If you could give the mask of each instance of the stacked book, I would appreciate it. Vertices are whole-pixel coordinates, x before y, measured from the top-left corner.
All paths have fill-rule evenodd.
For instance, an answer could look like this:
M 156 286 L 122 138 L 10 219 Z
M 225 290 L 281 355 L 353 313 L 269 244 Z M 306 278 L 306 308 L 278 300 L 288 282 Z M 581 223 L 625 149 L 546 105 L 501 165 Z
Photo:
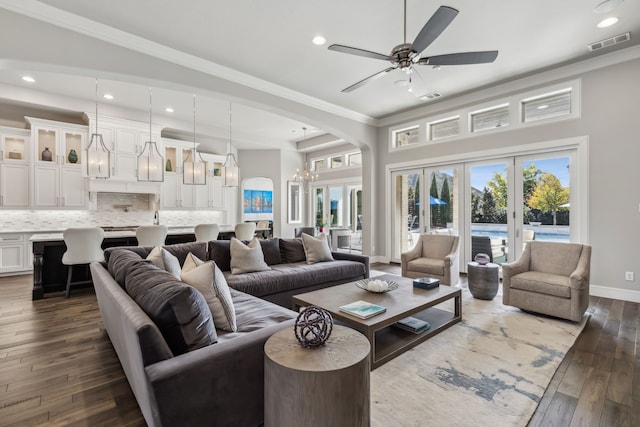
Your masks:
M 378 314 L 385 312 L 386 308 L 382 306 L 359 300 L 359 301 L 354 302 L 340 307 L 340 310 L 360 318 L 363 319 L 367 319 Z
M 397 327 L 417 334 L 422 332 L 430 328 L 430 323 L 414 317 L 407 317 L 393 324 Z

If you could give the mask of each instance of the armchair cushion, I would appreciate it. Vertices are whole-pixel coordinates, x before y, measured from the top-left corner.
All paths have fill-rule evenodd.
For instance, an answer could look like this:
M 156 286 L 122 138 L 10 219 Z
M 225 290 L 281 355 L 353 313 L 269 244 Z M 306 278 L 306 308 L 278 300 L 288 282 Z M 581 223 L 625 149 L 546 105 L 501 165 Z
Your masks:
M 570 298 L 570 277 L 535 271 L 528 271 L 511 278 L 511 288 L 565 298 Z
M 456 236 L 434 235 L 425 234 L 421 236 L 422 246 L 422 257 L 428 258 L 443 259 L 452 252 L 455 239 Z
M 412 271 L 420 272 L 425 274 L 425 276 L 432 275 L 444 276 L 445 263 L 444 260 L 440 259 L 428 258 L 418 258 L 408 262 L 408 269 Z

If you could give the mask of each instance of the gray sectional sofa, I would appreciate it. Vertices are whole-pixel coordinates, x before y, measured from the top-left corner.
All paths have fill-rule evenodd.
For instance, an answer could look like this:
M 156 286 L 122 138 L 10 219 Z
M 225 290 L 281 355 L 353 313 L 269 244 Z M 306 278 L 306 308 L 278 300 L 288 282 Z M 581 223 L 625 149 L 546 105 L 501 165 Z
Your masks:
M 91 263 L 91 272 L 104 325 L 146 421 L 149 426 L 189 426 L 214 425 L 255 426 L 263 424 L 264 404 L 264 343 L 274 333 L 285 328 L 292 328 L 296 313 L 259 297 L 265 297 L 289 307 L 290 295 L 369 276 L 368 257 L 349 256 L 350 260 L 338 259 L 314 267 L 302 261 L 287 263 L 288 252 L 269 260 L 271 270 L 243 275 L 231 275 L 229 271 L 224 272 L 229 284 L 237 321 L 237 332 L 215 330 L 210 312 L 201 294 L 169 273 L 144 260 L 153 248 L 139 247 L 107 248 L 104 263 Z M 194 242 L 163 247 L 183 263 L 189 251 L 202 260 L 213 258 L 224 265 L 225 244 L 220 248 L 210 242 Z M 266 260 L 275 253 L 263 248 Z M 264 243 L 274 249 L 274 241 Z M 298 242 L 293 241 L 294 251 Z

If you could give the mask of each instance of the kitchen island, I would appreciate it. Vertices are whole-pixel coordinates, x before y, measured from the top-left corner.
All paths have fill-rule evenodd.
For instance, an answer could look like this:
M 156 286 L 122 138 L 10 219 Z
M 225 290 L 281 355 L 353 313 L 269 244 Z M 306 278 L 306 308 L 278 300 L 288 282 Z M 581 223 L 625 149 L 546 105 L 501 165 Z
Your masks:
M 45 293 L 64 291 L 66 284 L 68 267 L 62 263 L 62 256 L 67 249 L 61 232 L 53 233 L 34 234 L 31 238 L 33 255 L 33 279 L 32 300 L 44 299 Z M 102 249 L 118 246 L 137 246 L 137 241 L 134 230 L 119 230 L 117 231 L 106 231 L 102 245 Z M 166 244 L 182 243 L 196 241 L 193 227 L 187 228 L 169 228 Z M 90 281 L 91 278 L 88 265 L 80 265 L 73 269 L 73 282 Z

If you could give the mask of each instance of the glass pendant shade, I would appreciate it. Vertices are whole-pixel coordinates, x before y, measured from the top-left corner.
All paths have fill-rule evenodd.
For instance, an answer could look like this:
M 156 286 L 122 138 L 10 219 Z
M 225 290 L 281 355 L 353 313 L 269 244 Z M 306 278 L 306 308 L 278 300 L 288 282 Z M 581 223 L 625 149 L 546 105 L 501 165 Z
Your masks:
M 183 163 L 183 184 L 190 185 L 206 185 L 206 178 L 207 166 L 201 155 L 197 150 L 196 145 L 196 98 L 193 94 L 193 149 L 189 150 L 189 154 Z
M 153 141 L 146 141 L 143 149 L 137 159 L 137 177 L 138 181 L 159 182 L 164 181 L 164 173 L 165 167 L 164 162 L 164 158 L 160 153 L 155 142 Z
M 229 150 L 226 156 L 225 161 L 223 167 L 223 187 L 239 187 L 239 176 L 240 170 L 234 154 L 233 154 L 231 150 L 232 146 L 232 115 L 231 102 L 229 105 Z
M 183 164 L 183 184 L 192 185 L 206 185 L 206 162 L 202 158 L 200 153 L 194 148 L 190 153 L 187 159 Z
M 137 162 L 137 180 L 144 182 L 160 182 L 164 181 L 164 175 L 165 167 L 164 158 L 160 153 L 155 142 L 152 137 L 152 91 L 149 87 L 149 140 L 145 142 L 142 152 L 138 155 Z
M 86 149 L 87 176 L 90 178 L 97 178 L 106 179 L 110 177 L 111 168 L 110 167 L 110 152 L 104 143 L 103 137 L 98 131 L 98 80 L 96 77 L 95 86 L 95 128 L 96 132 L 91 135 L 90 141 Z
M 87 175 L 91 178 L 99 178 L 106 179 L 110 177 L 110 153 L 105 145 L 101 134 L 93 133 L 90 142 L 86 150 L 87 156 Z
M 239 184 L 239 167 L 236 161 L 234 153 L 228 153 L 226 156 L 225 162 L 223 166 L 223 185 L 226 187 L 237 187 Z

